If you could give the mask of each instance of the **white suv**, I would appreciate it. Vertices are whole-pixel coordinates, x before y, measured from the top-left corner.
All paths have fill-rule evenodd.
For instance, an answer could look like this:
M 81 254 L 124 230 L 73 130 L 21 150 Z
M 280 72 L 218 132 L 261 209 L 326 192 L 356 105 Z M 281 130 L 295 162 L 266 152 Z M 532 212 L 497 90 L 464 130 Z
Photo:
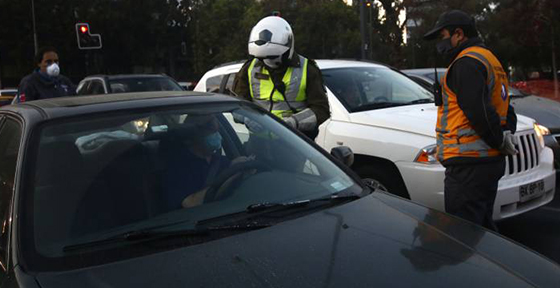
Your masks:
M 316 142 L 328 151 L 337 146 L 344 145 L 349 147 L 355 152 L 355 161 L 352 167 L 361 177 L 381 186 L 390 192 L 430 207 L 444 211 L 443 181 L 445 168 L 438 163 L 435 157 L 435 129 L 437 110 L 433 103 L 432 94 L 399 72 L 383 65 L 356 61 L 332 60 L 318 60 L 317 64 L 321 69 L 326 86 L 331 112 L 331 118 L 321 125 Z M 544 140 L 533 119 L 518 115 L 517 131 L 515 135 L 519 141 L 519 155 L 507 157 L 506 173 L 500 181 L 494 208 L 494 219 L 498 220 L 517 215 L 547 204 L 553 199 L 555 192 L 555 171 L 553 167 L 553 154 L 550 148 L 544 146 Z M 234 63 L 215 68 L 205 74 L 195 87 L 194 91 L 226 91 L 230 89 L 236 73 L 240 70 L 242 63 Z

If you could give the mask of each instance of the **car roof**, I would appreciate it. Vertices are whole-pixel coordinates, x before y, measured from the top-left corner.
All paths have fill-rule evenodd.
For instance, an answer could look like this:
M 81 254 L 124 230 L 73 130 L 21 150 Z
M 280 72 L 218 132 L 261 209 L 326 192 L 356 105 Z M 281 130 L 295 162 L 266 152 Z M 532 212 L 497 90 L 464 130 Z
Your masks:
M 141 78 L 170 78 L 169 76 L 162 74 L 123 74 L 109 75 L 100 74 L 96 75 L 93 75 L 85 77 L 84 80 L 86 79 L 93 78 L 105 78 L 110 80 L 121 79 L 127 79 L 136 78 L 134 79 Z
M 156 92 L 144 92 L 82 96 L 63 97 L 31 101 L 18 104 L 0 107 L 0 111 L 9 111 L 24 117 L 31 114 L 41 114 L 40 121 L 50 119 L 96 113 L 100 113 L 124 110 L 171 106 L 208 103 L 231 102 L 240 102 L 241 100 L 228 96 L 217 94 L 201 92 L 183 91 L 158 91 Z
M 389 67 L 379 63 L 363 61 L 338 59 L 336 60 L 323 59 L 315 60 L 315 61 L 321 70 L 326 69 L 340 68 L 357 67 Z M 215 76 L 236 72 L 241 69 L 241 68 L 245 62 L 235 61 L 217 66 L 209 71 L 204 75 L 204 78 L 209 78 Z

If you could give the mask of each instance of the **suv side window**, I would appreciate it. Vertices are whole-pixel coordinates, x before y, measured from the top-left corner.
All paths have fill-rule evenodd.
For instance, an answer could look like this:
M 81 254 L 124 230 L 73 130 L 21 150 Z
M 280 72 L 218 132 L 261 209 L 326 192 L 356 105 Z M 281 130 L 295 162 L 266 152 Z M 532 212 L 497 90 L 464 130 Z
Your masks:
M 12 119 L 7 118 L 0 126 L 0 223 L 1 227 L 0 232 L 0 261 L 3 265 L 1 266 L 6 268 L 8 236 L 10 220 L 10 210 L 13 193 L 16 169 L 17 160 L 22 133 L 20 124 Z

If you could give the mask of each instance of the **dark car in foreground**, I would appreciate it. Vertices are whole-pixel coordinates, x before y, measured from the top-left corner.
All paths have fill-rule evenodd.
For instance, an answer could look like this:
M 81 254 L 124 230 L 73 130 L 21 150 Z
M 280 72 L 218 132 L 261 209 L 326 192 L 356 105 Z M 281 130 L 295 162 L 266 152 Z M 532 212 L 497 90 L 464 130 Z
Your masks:
M 0 237 L 1 284 L 11 287 L 316 287 L 559 287 L 560 267 L 538 254 L 471 223 L 367 187 L 347 167 L 352 161 L 352 152 L 344 147 L 334 148 L 331 155 L 254 104 L 226 96 L 192 92 L 158 92 L 60 98 L 34 101 L 0 108 L 0 220 L 3 225 Z
M 99 75 L 89 76 L 85 78 L 78 84 L 77 91 L 77 95 L 93 95 L 100 94 L 123 93 L 138 92 L 161 91 L 181 91 L 184 89 L 172 78 L 162 74 L 125 74 L 121 75 Z
M 514 108 L 516 113 L 522 115 L 535 119 L 539 125 L 539 131 L 543 136 L 546 146 L 550 147 L 554 153 L 554 163 L 556 169 L 560 168 L 560 145 L 558 142 L 560 139 L 560 102 L 543 97 L 532 95 L 510 86 L 508 89 L 511 104 Z M 432 90 L 435 79 L 434 68 L 424 68 L 422 69 L 401 70 L 412 79 L 425 88 Z M 438 76 L 441 82 L 447 69 L 445 68 L 437 68 Z

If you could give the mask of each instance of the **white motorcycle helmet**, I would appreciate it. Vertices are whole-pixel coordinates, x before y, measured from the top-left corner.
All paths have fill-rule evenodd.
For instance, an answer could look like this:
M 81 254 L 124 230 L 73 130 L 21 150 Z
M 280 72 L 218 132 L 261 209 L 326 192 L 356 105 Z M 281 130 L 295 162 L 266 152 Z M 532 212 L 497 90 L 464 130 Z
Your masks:
M 288 22 L 282 18 L 277 16 L 269 16 L 259 21 L 253 28 L 250 35 L 248 46 L 248 50 L 250 55 L 263 61 L 269 68 L 276 68 L 292 59 L 294 52 L 294 39 L 292 30 Z

